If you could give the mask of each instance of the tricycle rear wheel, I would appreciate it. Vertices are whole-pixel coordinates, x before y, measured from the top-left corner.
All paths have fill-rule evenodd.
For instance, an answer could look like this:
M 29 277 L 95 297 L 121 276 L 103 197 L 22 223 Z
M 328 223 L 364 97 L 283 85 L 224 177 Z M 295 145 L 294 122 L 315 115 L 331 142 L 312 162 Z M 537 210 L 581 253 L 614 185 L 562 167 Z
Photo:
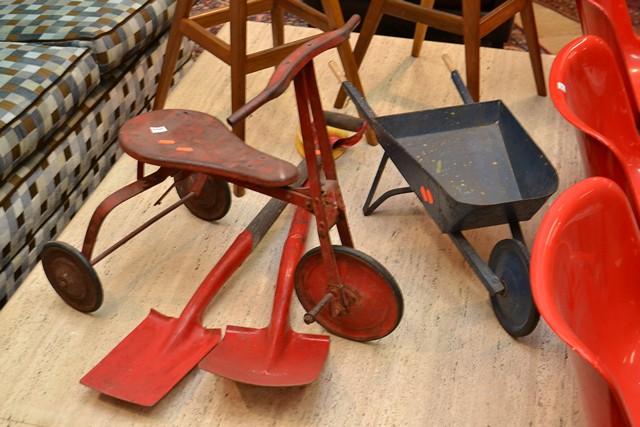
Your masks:
M 531 333 L 535 328 L 539 320 L 539 313 L 533 301 L 529 277 L 529 260 L 528 253 L 525 247 L 520 241 L 513 239 L 505 239 L 496 244 L 490 255 L 489 266 L 503 283 L 505 290 L 492 296 L 491 301 L 494 312 L 502 327 L 513 337 L 522 337 Z
M 400 322 L 403 312 L 403 299 L 401 291 L 392 275 L 375 259 L 353 248 L 333 245 L 333 249 L 341 282 L 356 296 L 356 301 L 351 304 L 346 312 L 336 316 L 331 315 L 330 303 L 315 316 L 316 321 L 332 334 L 355 341 L 369 341 L 379 339 L 391 333 Z M 298 263 L 295 273 L 295 287 L 297 296 L 306 311 L 310 311 L 328 292 L 328 280 L 320 249 L 316 247 L 307 252 Z
M 185 205 L 193 215 L 206 221 L 214 221 L 223 218 L 229 210 L 231 205 L 231 194 L 228 183 L 221 179 L 210 176 L 208 176 L 201 192 L 198 196 L 193 197 L 186 201 Z M 179 180 L 175 180 L 175 184 L 178 195 L 182 198 L 189 194 L 197 178 L 198 173 L 193 173 L 184 178 Z
M 87 313 L 95 311 L 103 304 L 103 290 L 97 274 L 89 261 L 85 258 L 83 254 L 73 247 L 65 243 L 52 241 L 45 244 L 41 253 L 41 259 L 44 271 L 55 292 L 70 306 L 79 311 Z

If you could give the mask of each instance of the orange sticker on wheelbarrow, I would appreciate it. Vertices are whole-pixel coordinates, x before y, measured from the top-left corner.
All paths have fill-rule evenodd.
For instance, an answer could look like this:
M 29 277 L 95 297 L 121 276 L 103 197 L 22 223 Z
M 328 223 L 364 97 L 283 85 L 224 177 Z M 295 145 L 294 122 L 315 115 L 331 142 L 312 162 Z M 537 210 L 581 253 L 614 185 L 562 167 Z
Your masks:
M 430 190 L 427 188 L 423 186 L 421 186 L 420 190 L 423 200 L 429 204 L 433 204 L 434 203 L 434 199 L 432 194 Z
M 193 148 L 191 147 L 177 147 L 175 150 L 179 152 L 192 152 L 193 150 Z
M 165 145 L 172 145 L 176 143 L 176 141 L 174 140 L 165 140 L 163 139 L 158 141 L 158 144 Z

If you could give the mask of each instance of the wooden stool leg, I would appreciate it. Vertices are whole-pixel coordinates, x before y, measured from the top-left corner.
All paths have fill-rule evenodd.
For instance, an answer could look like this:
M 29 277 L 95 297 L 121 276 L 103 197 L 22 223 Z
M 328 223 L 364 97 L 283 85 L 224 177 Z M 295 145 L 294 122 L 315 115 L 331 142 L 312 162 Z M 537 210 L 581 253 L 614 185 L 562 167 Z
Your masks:
M 347 79 L 352 82 L 361 93 L 364 93 L 361 81 L 358 72 L 358 66 L 348 39 L 337 47 L 338 51 Z M 339 0 L 322 0 L 323 8 L 327 17 L 330 28 L 335 29 L 343 26 L 345 22 L 340 5 Z M 374 131 L 370 129 L 366 132 L 367 142 L 371 145 L 377 145 L 377 139 Z M 336 99 L 335 108 L 342 108 L 344 101 L 340 103 Z
M 232 112 L 235 111 L 245 104 L 246 98 L 246 33 L 247 5 L 246 0 L 234 0 L 230 2 L 230 25 L 231 67 L 231 95 L 232 93 L 231 108 Z M 245 122 L 243 121 L 233 126 L 233 131 L 236 136 L 243 140 L 245 139 Z M 234 186 L 234 194 L 240 198 L 244 194 L 244 188 L 238 186 Z
M 354 56 L 357 69 L 361 64 L 372 38 L 376 31 L 381 19 L 383 6 L 385 0 L 372 0 L 369 5 L 367 12 L 360 31 L 354 51 Z M 335 108 L 342 108 L 346 100 L 346 94 L 344 90 L 340 90 L 335 103 Z
M 153 107 L 154 110 L 163 109 L 167 98 L 176 64 L 178 59 L 182 38 L 182 34 L 179 29 L 181 20 L 189 16 L 192 3 L 190 0 L 178 0 L 166 48 Z
M 479 74 L 480 70 L 480 4 L 479 0 L 463 0 L 464 39 L 465 51 L 466 79 L 466 84 L 472 97 L 475 101 L 479 101 L 480 89 L 480 78 Z
M 347 77 L 358 89 L 362 91 L 362 87 L 357 70 L 358 67 L 354 58 L 349 41 L 347 41 L 338 46 L 338 50 L 341 61 Z M 326 15 L 329 26 L 332 29 L 336 29 L 344 25 L 344 19 L 342 13 L 341 7 L 338 0 L 322 0 L 323 8 Z M 342 106 L 335 106 L 339 108 Z
M 274 0 L 271 10 L 271 16 L 272 24 L 271 24 L 273 43 L 273 47 L 278 46 L 284 44 L 284 13 L 283 9 L 280 5 L 278 0 Z
M 538 93 L 541 96 L 547 96 L 544 73 L 542 65 L 540 49 L 535 20 L 533 8 L 531 0 L 527 0 L 523 8 L 520 12 L 522 20 L 530 58 Z
M 416 23 L 413 42 L 412 50 L 411 55 L 414 57 L 419 57 L 420 53 L 426 34 L 428 27 L 426 24 Z M 421 0 L 420 6 L 424 8 L 430 9 L 434 7 L 435 0 Z

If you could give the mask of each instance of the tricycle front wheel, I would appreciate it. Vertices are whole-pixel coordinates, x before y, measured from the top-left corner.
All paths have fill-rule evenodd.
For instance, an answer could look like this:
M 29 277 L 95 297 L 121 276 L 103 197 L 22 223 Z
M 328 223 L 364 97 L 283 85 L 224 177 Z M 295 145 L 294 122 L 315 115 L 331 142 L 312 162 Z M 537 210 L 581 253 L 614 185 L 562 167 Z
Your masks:
M 332 315 L 329 302 L 314 318 L 331 334 L 355 341 L 369 341 L 379 339 L 391 333 L 400 322 L 403 312 L 403 300 L 401 292 L 394 278 L 381 264 L 371 257 L 353 248 L 342 246 L 333 246 L 336 261 L 341 282 L 349 291 L 350 301 L 346 310 L 338 315 Z M 320 249 L 316 247 L 305 254 L 297 265 L 295 273 L 295 287 L 297 296 L 305 310 L 309 311 L 325 296 L 329 289 L 327 276 Z
M 231 204 L 231 194 L 228 183 L 221 179 L 210 176 L 207 176 L 205 183 L 201 192 L 198 196 L 191 198 L 185 202 L 185 205 L 192 214 L 197 217 L 206 221 L 214 221 L 220 219 L 226 215 L 230 208 Z M 189 194 L 199 174 L 191 173 L 186 178 L 174 181 L 178 195 L 182 198 Z
M 103 297 L 103 290 L 97 274 L 89 261 L 85 258 L 83 254 L 73 247 L 65 243 L 52 241 L 45 244 L 41 253 L 41 259 L 44 271 L 51 285 L 58 295 L 70 306 L 79 311 L 87 313 L 95 311 L 102 305 Z
M 489 266 L 503 283 L 505 290 L 492 296 L 491 301 L 494 312 L 502 327 L 513 337 L 522 337 L 531 333 L 535 328 L 539 320 L 539 313 L 533 301 L 529 277 L 529 260 L 527 250 L 522 243 L 514 239 L 506 239 L 497 243 L 490 254 Z

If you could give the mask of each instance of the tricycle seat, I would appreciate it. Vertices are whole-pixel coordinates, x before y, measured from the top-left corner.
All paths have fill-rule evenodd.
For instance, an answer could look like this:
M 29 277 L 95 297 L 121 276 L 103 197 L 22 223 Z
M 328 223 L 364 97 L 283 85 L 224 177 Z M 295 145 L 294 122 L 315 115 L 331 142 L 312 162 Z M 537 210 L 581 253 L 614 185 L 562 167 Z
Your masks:
M 298 169 L 290 163 L 250 147 L 237 137 L 219 120 L 207 114 L 195 111 L 174 109 L 176 110 L 158 110 L 142 114 L 128 121 L 119 131 L 119 141 L 123 149 L 128 155 L 142 162 L 178 170 L 189 170 L 223 178 L 238 183 L 249 183 L 266 187 L 281 187 L 294 183 L 298 177 Z

